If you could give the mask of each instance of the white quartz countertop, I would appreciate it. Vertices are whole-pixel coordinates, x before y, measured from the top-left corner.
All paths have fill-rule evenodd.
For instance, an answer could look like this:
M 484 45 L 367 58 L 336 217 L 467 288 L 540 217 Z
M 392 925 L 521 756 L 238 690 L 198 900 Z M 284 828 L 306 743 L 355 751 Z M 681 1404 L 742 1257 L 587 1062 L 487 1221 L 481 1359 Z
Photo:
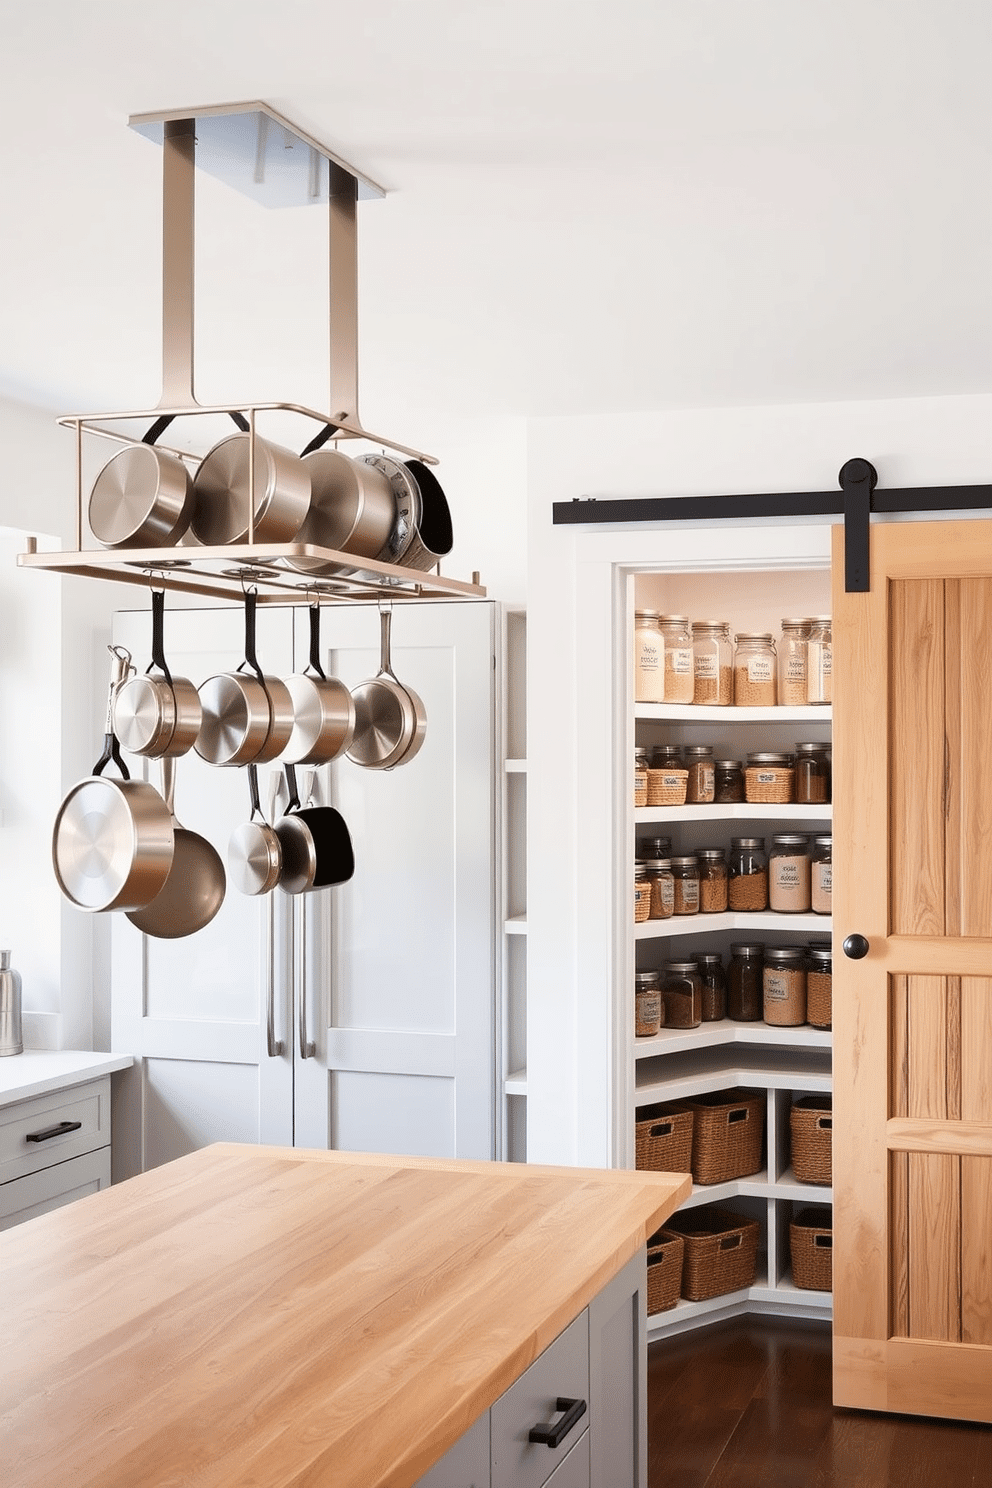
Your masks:
M 134 1061 L 131 1055 L 89 1051 L 25 1050 L 21 1055 L 0 1057 L 0 1107 L 26 1098 L 82 1083 L 130 1067 Z

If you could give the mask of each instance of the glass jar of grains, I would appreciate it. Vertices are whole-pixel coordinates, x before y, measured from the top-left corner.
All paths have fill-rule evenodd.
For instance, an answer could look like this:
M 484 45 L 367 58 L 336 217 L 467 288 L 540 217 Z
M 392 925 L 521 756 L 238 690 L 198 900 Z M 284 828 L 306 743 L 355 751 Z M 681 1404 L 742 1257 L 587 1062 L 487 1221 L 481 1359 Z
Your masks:
M 726 1015 L 726 1005 L 727 985 L 721 956 L 716 953 L 697 953 L 691 958 L 699 968 L 701 980 L 701 1020 L 707 1022 L 722 1020 Z
M 674 915 L 687 915 L 699 913 L 699 892 L 700 886 L 698 858 L 694 855 L 689 855 L 670 858 L 674 883 Z
M 772 837 L 769 853 L 769 908 L 775 913 L 808 913 L 811 906 L 811 857 L 809 836 L 802 834 L 779 834 Z
M 661 988 L 661 979 L 658 970 L 644 970 L 635 973 L 635 1037 L 645 1037 L 658 1033 L 664 1021 L 664 1009 Z
M 736 760 L 716 760 L 714 764 L 715 778 L 714 801 L 718 804 L 728 804 L 741 803 L 745 800 L 743 769 L 741 763 Z
M 649 757 L 647 749 L 638 747 L 635 751 L 634 760 L 634 807 L 642 807 L 648 804 L 647 792 L 648 768 Z
M 668 919 L 674 914 L 674 882 L 670 859 L 666 858 L 645 860 L 646 875 L 650 886 L 650 900 L 649 919 Z
M 739 632 L 736 637 L 734 660 L 734 702 L 736 706 L 775 706 L 777 699 L 777 669 L 775 643 L 771 633 Z
M 814 913 L 823 914 L 830 914 L 832 910 L 832 835 L 818 835 L 813 838 L 811 877 L 811 908 Z
M 696 804 L 708 804 L 713 802 L 715 793 L 715 772 L 712 746 L 700 745 L 688 745 L 683 748 L 683 759 L 688 772 L 686 796 L 686 802 Z
M 815 742 L 802 742 L 796 744 L 794 762 L 795 774 L 794 781 L 795 801 L 801 804 L 827 804 L 830 799 L 829 745 Z
M 636 861 L 634 871 L 634 924 L 642 923 L 649 918 L 650 908 L 650 885 L 647 879 L 646 866 L 643 861 Z
M 810 633 L 807 642 L 807 702 L 811 704 L 832 704 L 832 639 L 831 616 L 812 617 Z
M 807 700 L 806 645 L 811 625 L 810 617 L 788 617 L 781 620 L 781 634 L 778 646 L 778 701 L 780 705 L 805 706 Z
M 745 797 L 747 802 L 763 804 L 785 804 L 792 801 L 794 792 L 794 767 L 792 754 L 765 751 L 748 754 L 745 772 Z
M 700 913 L 722 913 L 728 909 L 728 870 L 723 848 L 704 848 L 696 850 L 699 866 L 699 891 Z
M 658 619 L 664 642 L 664 701 L 668 703 L 692 703 L 694 694 L 693 649 L 688 616 L 663 614 Z
M 662 991 L 665 1026 L 683 1029 L 698 1027 L 701 1021 L 702 1007 L 702 982 L 698 967 L 693 961 L 677 962 L 673 961 L 665 964 L 662 970 Z
M 692 635 L 694 686 L 693 700 L 695 704 L 729 706 L 733 700 L 733 651 L 727 622 L 707 620 L 692 622 Z
M 648 774 L 648 806 L 681 805 L 685 802 L 688 774 L 680 752 L 674 745 L 655 746 L 652 753 Z
M 728 894 L 729 910 L 736 912 L 759 912 L 768 909 L 768 860 L 763 837 L 732 837 L 728 868 Z
M 830 1029 L 832 1025 L 832 953 L 830 948 L 810 948 L 809 955 L 809 968 L 807 974 L 807 1020 L 811 1026 L 821 1029 Z
M 763 943 L 739 943 L 730 944 L 730 960 L 728 970 L 727 1011 L 729 1018 L 748 1022 L 761 1020 L 763 1013 Z
M 664 662 L 665 646 L 659 623 L 659 614 L 656 610 L 644 609 L 635 611 L 634 624 L 634 690 L 635 702 L 661 702 L 665 700 L 665 669 Z
M 775 1026 L 797 1026 L 805 1023 L 807 998 L 806 973 L 806 953 L 802 947 L 766 947 L 764 954 L 763 983 L 763 1014 L 765 1023 Z
M 643 860 L 670 858 L 672 849 L 672 841 L 670 836 L 655 836 L 640 840 L 638 857 Z

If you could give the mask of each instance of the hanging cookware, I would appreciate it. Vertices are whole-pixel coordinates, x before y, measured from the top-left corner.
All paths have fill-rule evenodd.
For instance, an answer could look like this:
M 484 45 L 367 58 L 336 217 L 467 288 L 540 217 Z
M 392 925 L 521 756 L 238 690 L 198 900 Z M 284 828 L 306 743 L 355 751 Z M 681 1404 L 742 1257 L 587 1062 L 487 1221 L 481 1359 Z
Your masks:
M 240 892 L 247 895 L 259 895 L 268 893 L 278 884 L 282 867 L 282 848 L 277 832 L 263 817 L 259 800 L 257 770 L 255 764 L 248 764 L 247 771 L 250 791 L 251 811 L 249 821 L 236 828 L 230 839 L 228 851 L 228 870 L 232 881 Z
M 209 764 L 220 766 L 238 766 L 249 763 L 266 763 L 276 758 L 288 742 L 294 726 L 292 700 L 285 684 L 277 677 L 263 675 L 257 659 L 255 645 L 257 592 L 250 588 L 245 595 L 245 660 L 235 672 L 218 674 L 208 679 L 198 688 L 203 717 L 195 747 L 198 754 Z
M 415 481 L 419 492 L 419 513 L 412 540 L 403 557 L 404 566 L 427 572 L 450 552 L 453 545 L 453 531 L 450 512 L 445 494 L 437 478 L 429 467 L 420 460 L 413 459 L 403 462 Z
M 392 670 L 390 661 L 391 601 L 380 601 L 381 666 L 376 676 L 361 683 L 352 691 L 356 712 L 354 735 L 346 756 L 355 763 L 369 769 L 391 769 L 413 758 L 422 745 L 426 732 L 426 712 L 419 696 L 399 682 Z
M 211 449 L 198 467 L 193 483 L 193 505 L 190 529 L 197 541 L 207 546 L 243 543 L 248 540 L 251 481 L 250 476 L 251 434 L 239 433 L 229 436 Z M 289 542 L 295 537 L 308 512 L 311 496 L 310 473 L 296 453 L 256 436 L 254 440 L 254 538 L 256 542 Z
M 104 546 L 117 548 L 174 545 L 188 529 L 193 507 L 193 486 L 186 463 L 177 456 L 154 448 L 154 441 L 161 429 L 156 425 L 148 431 L 142 443 L 124 448 L 113 455 L 98 475 L 91 491 L 88 510 L 89 525 L 95 537 Z
M 90 912 L 137 909 L 149 903 L 160 892 L 168 876 L 174 853 L 174 831 L 171 813 L 165 801 L 149 783 L 131 779 L 113 731 L 113 694 L 130 669 L 130 655 L 123 648 L 109 647 L 114 655 L 103 752 L 89 777 L 73 787 L 63 799 L 55 821 L 52 849 L 54 870 L 62 893 L 76 906 Z M 121 772 L 121 782 L 102 778 L 102 772 L 111 759 Z
M 164 591 L 152 591 L 152 637 L 151 662 L 145 674 L 128 678 L 117 691 L 114 702 L 114 731 L 122 746 L 131 753 L 152 758 L 181 756 L 194 747 L 202 722 L 202 708 L 196 688 L 190 680 L 171 674 L 164 655 Z M 162 675 L 152 676 L 153 667 Z
M 394 499 L 394 515 L 391 530 L 380 551 L 374 555 L 378 560 L 399 565 L 406 562 L 406 554 L 414 540 L 420 515 L 420 492 L 412 474 L 403 463 L 383 453 L 361 455 L 358 462 L 379 472 L 389 483 Z
M 285 680 L 292 702 L 295 723 L 282 757 L 291 764 L 321 764 L 336 758 L 346 750 L 351 742 L 355 725 L 355 706 L 349 690 L 339 679 L 326 677 L 320 659 L 320 604 L 311 604 L 309 609 L 310 643 L 308 669 Z
M 397 515 L 396 502 L 390 481 L 382 471 L 366 462 L 354 460 L 336 449 L 316 448 L 303 456 L 303 463 L 310 473 L 312 491 L 308 513 L 296 536 L 296 540 L 338 551 L 374 558 L 380 554 L 389 541 Z M 326 565 L 314 558 L 300 557 L 285 560 L 298 571 L 317 573 L 324 571 Z
M 286 811 L 275 827 L 282 849 L 282 866 L 279 885 L 288 894 L 298 894 L 346 882 L 354 873 L 354 858 L 351 837 L 343 817 L 335 808 L 311 805 L 316 772 L 311 772 L 308 806 L 301 808 L 294 765 L 288 763 L 284 768 L 290 798 Z
M 177 939 L 192 935 L 210 924 L 222 905 L 226 890 L 226 877 L 222 861 L 211 843 L 201 835 L 181 826 L 175 815 L 174 800 L 175 763 L 171 755 L 162 759 L 163 795 L 172 820 L 174 835 L 174 852 L 167 878 L 156 896 L 142 908 L 129 911 L 126 918 L 143 934 L 162 939 Z

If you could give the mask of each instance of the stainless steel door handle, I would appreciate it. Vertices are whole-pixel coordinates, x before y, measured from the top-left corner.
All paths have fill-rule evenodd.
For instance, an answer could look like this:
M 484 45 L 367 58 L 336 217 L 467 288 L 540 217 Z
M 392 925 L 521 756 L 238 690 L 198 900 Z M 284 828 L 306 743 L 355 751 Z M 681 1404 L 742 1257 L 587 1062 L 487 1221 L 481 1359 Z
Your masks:
M 284 1041 L 275 1039 L 275 922 L 274 891 L 266 896 L 268 904 L 267 924 L 268 928 L 267 981 L 267 1050 L 269 1058 L 281 1056 L 284 1051 Z
M 303 892 L 297 897 L 301 900 L 300 915 L 301 926 L 300 937 L 299 1021 L 299 1046 L 301 1059 L 312 1058 L 316 1052 L 315 1043 L 308 1040 L 306 1006 L 308 988 L 307 983 L 307 892 Z

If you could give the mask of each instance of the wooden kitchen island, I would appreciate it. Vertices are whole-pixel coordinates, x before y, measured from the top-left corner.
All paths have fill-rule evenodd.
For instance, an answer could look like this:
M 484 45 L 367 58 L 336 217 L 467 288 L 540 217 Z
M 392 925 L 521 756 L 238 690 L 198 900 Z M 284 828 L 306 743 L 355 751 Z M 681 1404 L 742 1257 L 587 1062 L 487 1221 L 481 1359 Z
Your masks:
M 577 1424 L 593 1484 L 603 1471 L 603 1398 L 624 1382 L 607 1379 L 600 1339 L 616 1338 L 633 1381 L 634 1433 L 644 1433 L 643 1281 L 630 1294 L 640 1317 L 627 1344 L 600 1305 L 628 1276 L 643 1276 L 643 1244 L 690 1190 L 688 1176 L 408 1158 L 217 1144 L 0 1235 L 4 1325 L 2 1478 L 7 1488 L 152 1488 L 169 1484 L 235 1488 L 369 1488 L 445 1482 L 437 1460 L 467 1444 L 499 1458 L 508 1482 L 544 1483 L 553 1454 L 515 1429 L 504 1449 L 496 1440 L 507 1391 L 556 1340 L 588 1338 L 589 1426 Z M 555 1486 L 580 1482 L 578 1446 L 552 1475 Z M 633 1447 L 637 1479 L 644 1480 L 643 1442 Z M 526 1378 L 532 1382 L 555 1353 L 550 1350 Z M 625 1298 L 609 1303 L 622 1323 Z

